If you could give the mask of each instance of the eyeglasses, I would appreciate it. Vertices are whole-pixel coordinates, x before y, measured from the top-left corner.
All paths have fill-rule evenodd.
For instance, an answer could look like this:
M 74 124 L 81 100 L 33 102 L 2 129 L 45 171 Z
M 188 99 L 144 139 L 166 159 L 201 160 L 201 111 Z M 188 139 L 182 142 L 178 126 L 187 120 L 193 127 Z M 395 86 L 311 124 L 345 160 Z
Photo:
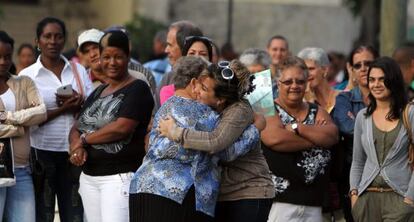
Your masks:
M 233 79 L 234 75 L 234 73 L 233 71 L 230 67 L 230 62 L 228 61 L 221 61 L 217 64 L 218 66 L 218 67 L 222 69 L 221 72 L 222 77 L 227 80 L 229 80 Z
M 296 84 L 301 86 L 305 85 L 306 81 L 307 80 L 299 79 L 290 79 L 283 81 L 279 80 L 279 82 L 287 86 L 289 86 L 293 84 L 293 83 L 297 83 Z
M 359 62 L 354 64 L 353 65 L 352 67 L 356 70 L 357 70 L 361 69 L 363 65 L 366 67 L 370 67 L 372 65 L 373 61 L 361 61 L 363 62 Z

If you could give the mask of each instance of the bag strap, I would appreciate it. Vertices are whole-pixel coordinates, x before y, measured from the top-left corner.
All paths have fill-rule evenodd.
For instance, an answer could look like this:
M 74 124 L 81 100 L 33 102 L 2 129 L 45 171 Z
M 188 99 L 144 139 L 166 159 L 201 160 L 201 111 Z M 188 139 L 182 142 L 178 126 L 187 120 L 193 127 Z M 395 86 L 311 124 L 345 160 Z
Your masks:
M 70 64 L 72 68 L 72 70 L 80 92 L 79 92 L 82 97 L 85 97 L 83 86 L 82 82 L 80 78 L 79 72 L 78 72 L 76 64 L 72 62 L 70 62 Z
M 412 135 L 412 129 L 411 125 L 409 121 L 409 109 L 412 104 L 410 103 L 408 103 L 404 109 L 402 118 L 403 124 L 407 132 L 409 143 L 409 149 L 408 153 L 409 163 L 410 164 L 413 169 L 414 167 L 414 147 Z

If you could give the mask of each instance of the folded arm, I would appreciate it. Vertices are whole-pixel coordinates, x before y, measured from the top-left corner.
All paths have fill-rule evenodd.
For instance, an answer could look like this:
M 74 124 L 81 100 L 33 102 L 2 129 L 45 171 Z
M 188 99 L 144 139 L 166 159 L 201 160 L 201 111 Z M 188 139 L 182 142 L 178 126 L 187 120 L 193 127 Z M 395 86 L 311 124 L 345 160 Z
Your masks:
M 261 138 L 263 143 L 270 149 L 281 152 L 292 152 L 304 150 L 308 149 L 314 146 L 314 144 L 308 140 L 303 137 L 299 136 L 285 128 L 280 119 L 278 115 L 274 115 L 266 118 L 266 125 L 265 129 L 261 133 Z
M 135 129 L 138 124 L 138 121 L 132 119 L 119 117 L 116 121 L 115 121 L 108 124 L 98 130 L 94 132 L 88 133 L 85 138 L 88 144 L 104 144 L 113 142 L 121 140 L 127 138 L 130 134 L 134 132 Z
M 312 125 L 298 124 L 298 129 L 299 135 L 309 141 L 316 146 L 324 148 L 329 148 L 338 142 L 338 130 L 336 126 L 329 115 L 326 111 L 320 108 L 317 114 L 317 119 L 323 119 L 327 122 L 324 124 Z

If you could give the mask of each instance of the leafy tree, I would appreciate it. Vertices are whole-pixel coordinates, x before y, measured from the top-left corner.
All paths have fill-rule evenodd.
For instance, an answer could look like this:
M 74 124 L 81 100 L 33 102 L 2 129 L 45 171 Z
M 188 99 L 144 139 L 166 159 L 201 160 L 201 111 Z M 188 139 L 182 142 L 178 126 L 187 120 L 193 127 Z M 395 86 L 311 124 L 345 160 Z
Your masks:
M 166 25 L 162 23 L 146 17 L 135 15 L 134 14 L 134 18 L 129 22 L 125 25 L 129 33 L 130 31 L 130 37 L 132 41 L 133 50 L 132 51 L 132 56 L 139 59 L 139 61 L 144 62 L 148 61 L 151 57 L 152 53 L 153 38 L 158 31 L 161 30 L 166 29 Z
M 360 17 L 361 19 L 360 36 L 354 42 L 354 47 L 362 44 L 368 44 L 373 46 L 379 49 L 379 42 L 380 20 L 380 16 L 381 0 L 343 0 L 343 4 L 349 8 L 349 9 L 355 17 Z

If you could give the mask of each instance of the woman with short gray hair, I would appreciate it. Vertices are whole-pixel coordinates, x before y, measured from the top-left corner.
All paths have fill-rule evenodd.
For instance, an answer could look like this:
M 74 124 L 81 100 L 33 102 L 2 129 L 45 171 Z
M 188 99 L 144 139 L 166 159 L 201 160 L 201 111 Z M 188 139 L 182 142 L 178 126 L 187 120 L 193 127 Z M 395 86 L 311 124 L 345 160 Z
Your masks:
M 308 84 L 305 96 L 306 101 L 315 103 L 319 105 L 329 113 L 331 112 L 335 104 L 335 100 L 340 91 L 335 90 L 331 88 L 327 79 L 329 63 L 329 59 L 327 53 L 321 48 L 304 48 L 298 53 L 298 57 L 304 60 L 309 71 Z
M 248 69 L 251 73 L 254 73 L 262 71 L 270 68 L 271 63 L 271 59 L 269 54 L 264 50 L 256 48 L 249 48 L 244 51 L 240 56 L 240 60 Z

